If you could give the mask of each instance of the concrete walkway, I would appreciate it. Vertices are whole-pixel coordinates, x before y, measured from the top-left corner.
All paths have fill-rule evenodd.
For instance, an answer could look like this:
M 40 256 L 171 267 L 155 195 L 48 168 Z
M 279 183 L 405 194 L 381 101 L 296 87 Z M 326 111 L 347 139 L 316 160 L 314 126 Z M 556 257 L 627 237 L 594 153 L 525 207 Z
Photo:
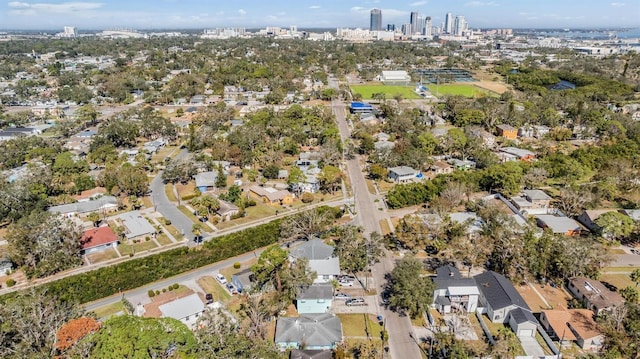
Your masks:
M 525 352 L 529 356 L 536 358 L 544 357 L 545 354 L 543 349 L 537 341 L 535 337 L 518 337 Z

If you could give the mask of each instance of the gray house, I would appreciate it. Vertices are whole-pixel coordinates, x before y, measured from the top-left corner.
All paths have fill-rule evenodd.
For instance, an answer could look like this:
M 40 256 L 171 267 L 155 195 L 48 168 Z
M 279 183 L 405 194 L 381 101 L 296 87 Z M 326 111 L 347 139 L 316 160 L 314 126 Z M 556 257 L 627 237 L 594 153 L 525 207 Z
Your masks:
M 253 284 L 253 279 L 252 281 L 254 275 L 252 271 L 248 268 L 236 274 L 232 275 L 232 284 L 234 284 L 238 291 L 238 292 L 242 293 L 250 290 Z
M 118 207 L 116 198 L 112 196 L 104 196 L 97 199 L 88 201 L 66 204 L 51 207 L 47 210 L 52 213 L 56 213 L 69 218 L 78 215 L 78 216 L 87 215 L 92 212 L 110 212 L 116 210 Z
M 455 267 L 448 265 L 436 268 L 436 276 L 433 280 L 436 285 L 436 289 L 434 292 L 434 302 L 433 306 L 441 313 L 449 313 L 456 310 L 467 313 L 476 311 L 478 302 L 479 292 L 476 282 L 473 278 L 466 278 L 462 276 L 459 270 Z
M 325 283 L 329 282 L 335 278 L 340 274 L 340 263 L 338 257 L 333 256 L 334 249 L 335 248 L 324 243 L 321 239 L 315 238 L 304 243 L 290 250 L 290 256 L 292 261 L 301 258 L 305 258 L 309 260 L 309 270 L 316 272 L 317 276 L 313 283 Z
M 333 288 L 331 284 L 315 284 L 305 288 L 303 288 L 296 298 L 296 307 L 299 314 L 310 314 L 327 313 L 332 306 L 333 292 Z
M 399 166 L 395 167 L 389 168 L 388 178 L 392 181 L 396 183 L 403 183 L 408 182 L 412 180 L 417 176 L 418 172 L 414 169 L 410 167 L 406 166 Z
M 217 175 L 218 177 L 217 171 L 208 171 L 206 172 L 199 173 L 195 175 L 195 185 L 199 190 L 199 191 L 203 193 L 210 190 L 214 190 L 217 179 Z
M 281 350 L 292 349 L 325 350 L 335 349 L 339 343 L 343 340 L 342 326 L 339 318 L 331 314 L 308 314 L 298 317 L 281 317 L 277 319 L 275 338 L 275 343 Z
M 511 281 L 502 275 L 492 271 L 488 271 L 474 277 L 480 292 L 480 306 L 483 312 L 487 314 L 488 318 L 495 323 L 508 323 L 513 331 L 520 337 L 530 337 L 535 336 L 536 330 L 539 324 L 521 295 L 517 292 Z

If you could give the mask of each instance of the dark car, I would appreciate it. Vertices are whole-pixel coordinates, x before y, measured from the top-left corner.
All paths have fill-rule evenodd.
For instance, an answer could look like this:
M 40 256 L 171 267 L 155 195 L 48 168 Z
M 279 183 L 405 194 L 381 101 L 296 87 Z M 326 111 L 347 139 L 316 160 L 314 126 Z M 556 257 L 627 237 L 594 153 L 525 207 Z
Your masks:
M 205 297 L 207 304 L 209 304 L 213 302 L 213 295 L 211 293 L 207 293 L 205 296 Z

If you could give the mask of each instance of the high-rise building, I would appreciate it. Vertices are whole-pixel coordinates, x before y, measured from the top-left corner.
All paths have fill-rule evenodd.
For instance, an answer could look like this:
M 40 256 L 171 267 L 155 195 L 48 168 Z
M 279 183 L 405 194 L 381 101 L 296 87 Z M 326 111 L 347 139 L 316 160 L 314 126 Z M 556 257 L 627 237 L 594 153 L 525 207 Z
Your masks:
M 77 31 L 76 27 L 68 26 L 64 26 L 62 36 L 65 37 L 76 37 L 77 35 Z
M 420 27 L 418 17 L 418 12 L 414 11 L 412 11 L 410 15 L 410 35 L 415 34 L 415 33 L 420 31 Z
M 455 17 L 454 25 L 454 29 L 453 33 L 457 36 L 461 36 L 467 31 L 468 25 L 464 16 L 459 15 Z
M 427 16 L 425 20 L 425 23 L 423 35 L 428 36 L 432 36 L 432 24 L 431 17 L 429 16 Z
M 370 13 L 370 31 L 381 31 L 382 29 L 382 14 L 380 9 L 372 9 Z
M 444 27 L 443 31 L 448 34 L 452 34 L 453 32 L 453 17 L 452 13 L 447 13 L 445 17 L 445 20 Z
M 395 31 L 396 29 L 395 24 L 387 24 L 387 31 Z

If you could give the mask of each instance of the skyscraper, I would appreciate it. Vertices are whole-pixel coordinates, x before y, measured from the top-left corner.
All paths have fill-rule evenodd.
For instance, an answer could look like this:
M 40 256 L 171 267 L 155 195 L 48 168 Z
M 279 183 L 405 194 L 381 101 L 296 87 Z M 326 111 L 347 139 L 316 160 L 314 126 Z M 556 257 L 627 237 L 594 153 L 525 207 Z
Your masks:
M 468 25 L 464 16 L 458 15 L 460 16 L 456 16 L 454 24 L 454 34 L 457 36 L 462 36 L 465 31 L 466 33 Z
M 412 35 L 420 31 L 419 26 L 420 28 L 418 17 L 418 12 L 414 11 L 412 11 L 410 15 L 410 35 Z
M 454 33 L 453 32 L 453 16 L 450 12 L 446 14 L 445 18 L 444 29 L 443 29 L 445 33 L 450 34 Z
M 427 36 L 432 36 L 432 26 L 431 17 L 429 16 L 427 16 L 425 20 L 424 35 Z
M 382 29 L 382 14 L 380 9 L 372 9 L 370 13 L 370 31 L 381 31 Z

